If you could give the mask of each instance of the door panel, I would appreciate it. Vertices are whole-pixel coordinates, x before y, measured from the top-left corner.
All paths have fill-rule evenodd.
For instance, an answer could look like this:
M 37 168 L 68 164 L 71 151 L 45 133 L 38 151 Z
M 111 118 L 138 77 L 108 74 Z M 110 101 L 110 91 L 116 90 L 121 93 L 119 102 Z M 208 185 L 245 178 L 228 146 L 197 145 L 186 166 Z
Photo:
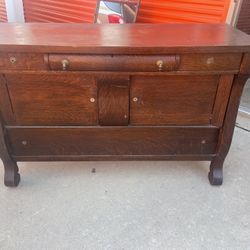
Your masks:
M 98 83 L 98 95 L 99 117 L 99 124 L 102 125 L 109 126 L 107 125 L 113 126 L 117 126 L 128 125 L 129 117 L 129 76 L 118 76 L 114 77 L 108 76 L 110 77 L 99 77 L 97 81 Z
M 219 76 L 214 76 L 182 76 L 154 77 L 138 76 L 132 78 L 131 89 L 131 100 L 130 105 L 131 109 L 130 118 L 130 123 L 134 125 L 206 125 L 211 123 L 213 108 L 219 80 Z
M 13 109 L 16 119 L 16 123 L 19 125 L 93 125 L 97 123 L 96 83 L 94 77 L 86 76 L 80 74 L 68 75 L 69 74 L 39 75 L 26 74 L 22 75 L 6 75 L 7 84 Z

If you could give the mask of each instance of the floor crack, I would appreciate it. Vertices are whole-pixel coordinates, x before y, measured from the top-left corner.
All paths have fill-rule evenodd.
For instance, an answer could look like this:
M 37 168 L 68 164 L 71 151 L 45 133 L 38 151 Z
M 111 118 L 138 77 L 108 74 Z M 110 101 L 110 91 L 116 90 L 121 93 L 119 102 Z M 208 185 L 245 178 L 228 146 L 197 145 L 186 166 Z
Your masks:
M 236 127 L 245 131 L 250 132 L 250 130 L 240 126 L 236 124 Z

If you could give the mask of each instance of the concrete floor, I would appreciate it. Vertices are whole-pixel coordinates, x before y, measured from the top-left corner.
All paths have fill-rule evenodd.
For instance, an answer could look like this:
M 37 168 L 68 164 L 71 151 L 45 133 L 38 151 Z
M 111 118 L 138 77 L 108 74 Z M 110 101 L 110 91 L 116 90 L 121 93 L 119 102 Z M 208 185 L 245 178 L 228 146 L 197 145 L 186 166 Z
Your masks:
M 201 250 L 206 249 L 246 250 L 250 248 L 250 171 L 249 167 L 250 157 L 250 134 L 247 130 L 250 126 L 250 120 L 245 117 L 238 119 L 238 125 L 244 129 L 236 128 L 234 139 L 230 152 L 225 162 L 224 185 L 220 187 L 213 187 L 208 184 L 207 175 L 209 163 L 205 162 L 93 162 L 61 163 L 23 163 L 19 164 L 22 176 L 22 181 L 19 187 L 10 189 L 0 185 L 0 250 L 7 250 L 15 249 L 22 250 L 50 250 L 102 249 L 114 250 L 183 249 Z M 3 168 L 1 164 L 0 169 L 0 180 L 3 180 Z M 96 168 L 96 173 L 91 173 L 92 167 Z
M 241 107 L 246 111 L 250 113 L 250 81 L 249 79 L 245 86 L 242 96 L 241 101 Z

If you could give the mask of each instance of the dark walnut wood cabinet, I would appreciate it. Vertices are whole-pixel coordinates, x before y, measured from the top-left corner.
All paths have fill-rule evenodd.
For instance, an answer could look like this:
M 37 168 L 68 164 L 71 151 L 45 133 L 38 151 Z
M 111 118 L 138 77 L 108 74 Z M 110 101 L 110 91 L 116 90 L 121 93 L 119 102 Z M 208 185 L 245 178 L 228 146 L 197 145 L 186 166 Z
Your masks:
M 240 98 L 244 85 L 250 74 L 250 38 L 242 32 L 225 25 L 162 25 L 136 24 L 126 25 L 56 24 L 0 24 L 0 109 L 1 113 L 0 132 L 0 155 L 5 168 L 5 186 L 17 186 L 20 179 L 17 162 L 22 161 L 99 160 L 200 160 L 211 161 L 209 180 L 212 185 L 222 185 L 222 175 L 223 163 L 230 147 Z

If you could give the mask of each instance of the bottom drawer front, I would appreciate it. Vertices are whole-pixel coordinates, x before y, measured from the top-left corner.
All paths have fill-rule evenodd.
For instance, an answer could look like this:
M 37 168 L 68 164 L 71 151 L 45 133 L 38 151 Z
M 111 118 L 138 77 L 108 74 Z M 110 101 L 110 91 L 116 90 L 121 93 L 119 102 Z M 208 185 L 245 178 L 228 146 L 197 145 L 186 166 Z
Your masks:
M 7 129 L 10 142 L 11 154 L 15 156 L 42 156 L 55 155 L 59 156 L 68 155 L 87 155 L 91 156 L 110 155 L 182 155 L 197 155 L 214 154 L 215 152 L 218 136 L 218 129 L 214 128 L 196 128 L 154 127 L 98 127 L 88 127 L 86 128 L 11 128 Z

